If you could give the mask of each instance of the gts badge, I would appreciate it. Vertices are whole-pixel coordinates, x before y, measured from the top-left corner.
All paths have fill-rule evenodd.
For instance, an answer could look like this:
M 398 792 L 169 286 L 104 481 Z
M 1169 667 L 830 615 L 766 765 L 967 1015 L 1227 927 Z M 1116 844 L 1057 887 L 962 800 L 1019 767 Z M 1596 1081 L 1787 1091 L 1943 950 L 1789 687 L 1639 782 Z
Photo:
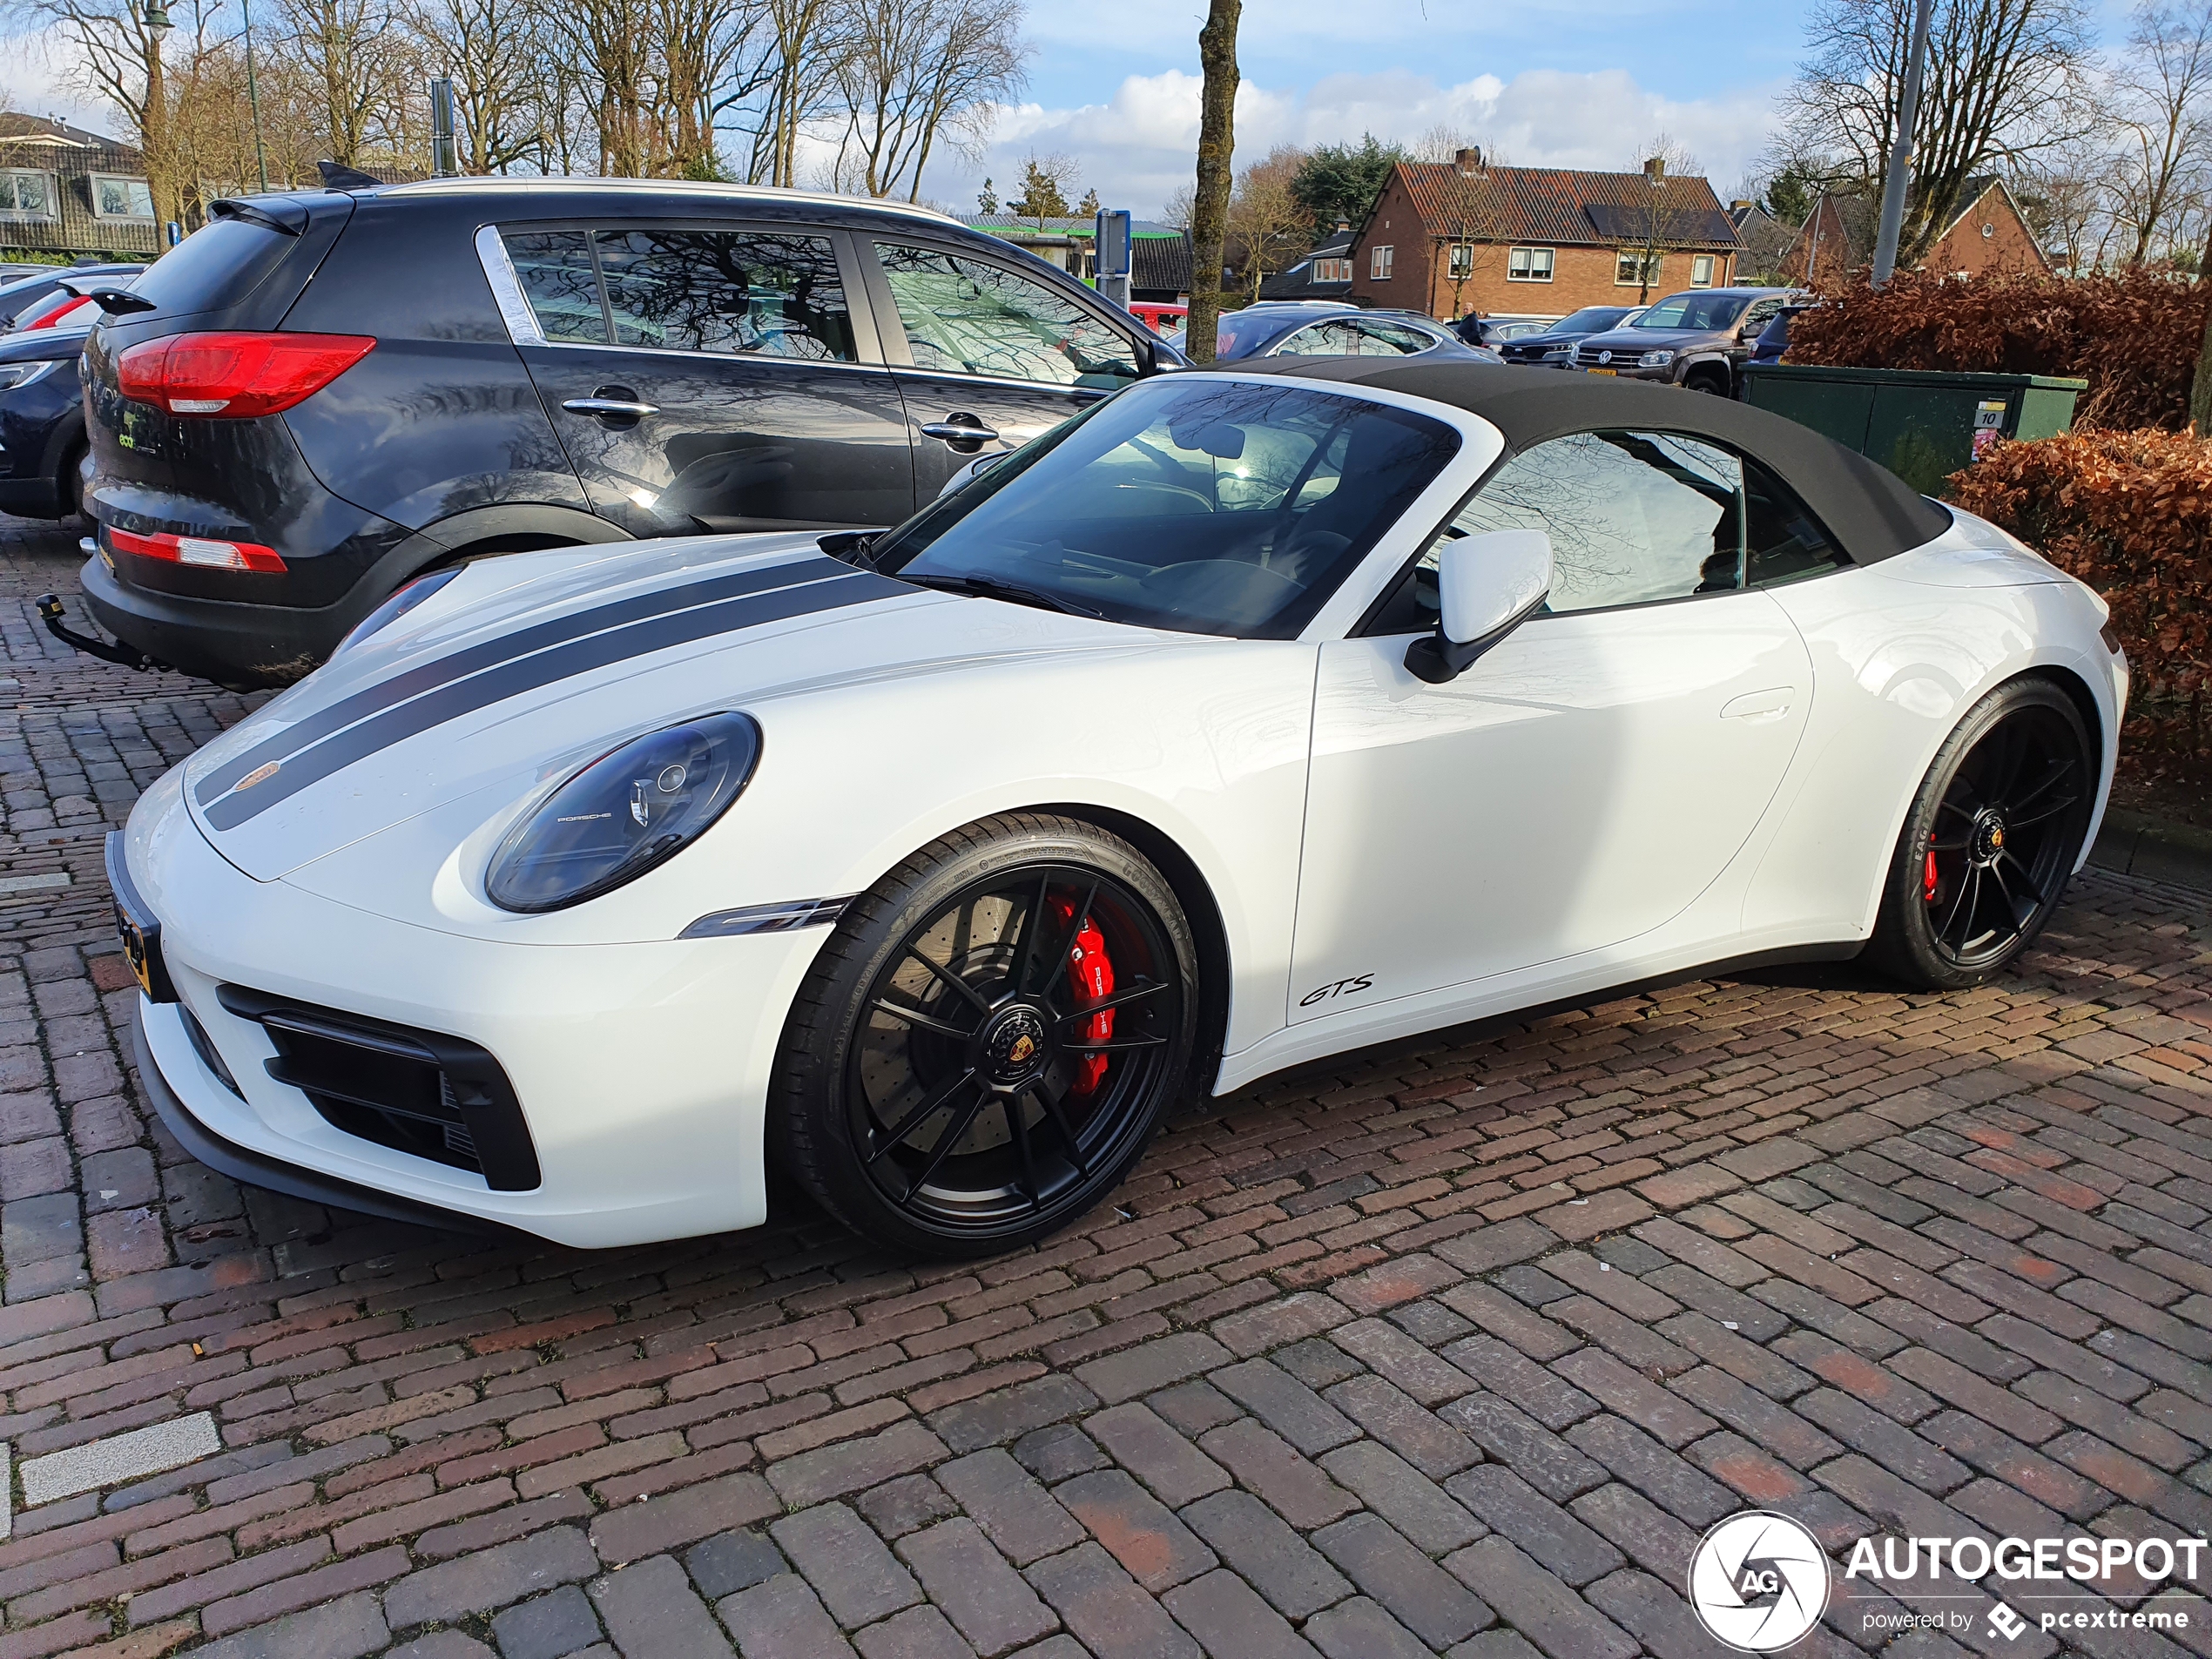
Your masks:
M 1364 974 L 1356 977 L 1339 981 L 1314 989 L 1300 999 L 1299 1007 L 1308 1007 L 1345 995 L 1356 995 L 1372 988 L 1372 974 Z

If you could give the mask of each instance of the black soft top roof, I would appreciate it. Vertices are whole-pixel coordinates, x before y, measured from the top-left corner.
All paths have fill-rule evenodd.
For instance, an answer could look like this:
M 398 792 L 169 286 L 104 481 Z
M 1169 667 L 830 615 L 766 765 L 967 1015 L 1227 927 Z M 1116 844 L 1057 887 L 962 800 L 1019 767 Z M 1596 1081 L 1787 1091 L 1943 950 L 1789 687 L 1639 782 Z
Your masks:
M 1677 432 L 1737 446 L 1772 468 L 1800 496 L 1856 563 L 1869 564 L 1923 545 L 1949 528 L 1951 515 L 1884 468 L 1796 421 L 1723 398 L 1652 383 L 1531 368 L 1350 357 L 1343 358 L 1278 358 L 1222 366 L 1226 372 L 1266 374 L 1356 383 L 1453 406 L 1475 415 L 1500 428 L 1510 450 L 1519 452 L 1550 438 L 1577 431 L 1624 427 Z

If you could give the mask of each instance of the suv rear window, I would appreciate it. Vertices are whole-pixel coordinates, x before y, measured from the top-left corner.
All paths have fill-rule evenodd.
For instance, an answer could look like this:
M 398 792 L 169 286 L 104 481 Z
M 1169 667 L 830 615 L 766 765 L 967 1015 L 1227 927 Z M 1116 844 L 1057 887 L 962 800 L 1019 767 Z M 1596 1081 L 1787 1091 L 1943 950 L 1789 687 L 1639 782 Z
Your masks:
M 175 314 L 222 308 L 240 301 L 280 264 L 299 239 L 242 219 L 213 219 L 156 261 L 132 285 L 132 293 L 152 301 L 160 311 Z

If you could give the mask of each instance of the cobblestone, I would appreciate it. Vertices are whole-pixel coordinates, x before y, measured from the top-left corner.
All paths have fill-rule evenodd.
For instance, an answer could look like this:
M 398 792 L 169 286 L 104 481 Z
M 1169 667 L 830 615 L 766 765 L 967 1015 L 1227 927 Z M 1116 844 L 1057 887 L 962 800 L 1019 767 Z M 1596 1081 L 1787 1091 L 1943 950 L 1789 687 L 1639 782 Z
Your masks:
M 1958 996 L 1904 995 L 1851 966 L 1690 981 L 1499 1027 L 1441 1032 L 1303 1068 L 1175 1119 L 1111 1202 L 1032 1253 L 950 1268 L 887 1260 L 772 1183 L 772 1223 L 753 1234 L 596 1253 L 421 1231 L 242 1188 L 192 1162 L 147 1111 L 124 1044 L 134 994 L 111 933 L 99 843 L 139 791 L 258 701 L 70 656 L 37 630 L 29 596 L 71 587 L 70 541 L 1 522 L 0 824 L 0 1434 L 31 1499 L 0 1535 L 0 1656 L 625 1659 L 664 1653 L 880 1659 L 1622 1659 L 1713 1653 L 1682 1595 L 1696 1538 L 1724 1514 L 1756 1504 L 1798 1516 L 1837 1557 L 1885 1532 L 2196 1535 L 2212 1519 L 2212 913 L 2200 896 L 2093 871 L 2014 973 Z M 1813 1658 L 1935 1659 L 1950 1637 L 1870 1632 L 1865 1613 L 1941 1608 L 1841 1581 Z M 107 1459 L 206 1424 L 182 1467 Z M 2098 1606 L 2142 1606 L 2143 1582 L 2082 1586 Z M 2067 1653 L 2177 1652 L 2084 1633 Z M 2053 1651 L 2040 1631 L 2010 1645 L 1973 1632 L 1979 1652 Z M 2202 1583 L 2176 1589 L 2203 1654 Z M 41 1472 L 91 1469 L 81 1492 Z

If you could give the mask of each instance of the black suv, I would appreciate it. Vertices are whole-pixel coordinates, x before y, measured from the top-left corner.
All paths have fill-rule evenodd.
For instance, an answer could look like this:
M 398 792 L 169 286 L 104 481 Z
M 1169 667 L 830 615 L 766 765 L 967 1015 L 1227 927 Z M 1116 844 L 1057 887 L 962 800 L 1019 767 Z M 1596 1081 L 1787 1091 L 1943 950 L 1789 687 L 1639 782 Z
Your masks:
M 1054 266 L 929 210 L 753 187 L 635 181 L 457 179 L 219 201 L 211 223 L 158 262 L 91 334 L 84 361 L 94 468 L 85 502 L 99 536 L 82 582 L 94 617 L 145 657 L 238 687 L 280 684 L 310 671 L 356 623 L 408 579 L 432 567 L 501 552 L 667 534 L 880 526 L 901 521 L 980 451 L 1019 443 L 1137 376 L 1181 363 L 1170 346 Z

